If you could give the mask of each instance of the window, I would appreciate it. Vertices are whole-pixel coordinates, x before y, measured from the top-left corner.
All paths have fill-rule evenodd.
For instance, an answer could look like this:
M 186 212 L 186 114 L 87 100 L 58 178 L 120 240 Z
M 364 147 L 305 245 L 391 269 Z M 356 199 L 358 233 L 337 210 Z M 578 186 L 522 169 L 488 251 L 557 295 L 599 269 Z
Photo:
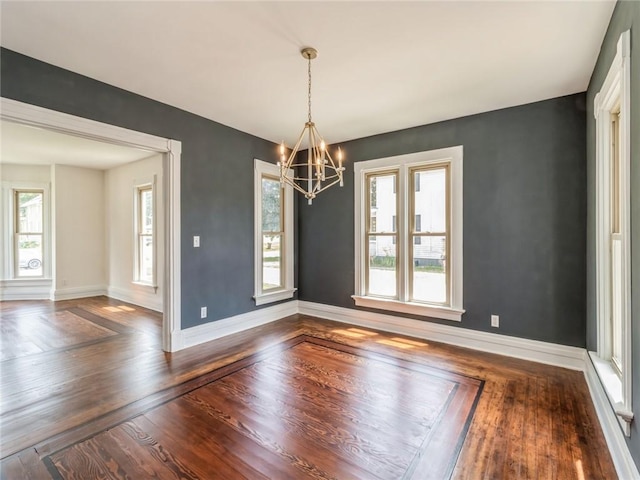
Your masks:
M 135 242 L 134 283 L 156 287 L 156 253 L 155 230 L 155 175 L 150 183 L 144 182 L 136 182 L 134 203 L 135 209 Z
M 630 239 L 631 215 L 630 191 L 631 187 L 630 154 L 631 139 L 630 120 L 630 34 L 628 30 L 620 36 L 615 57 L 600 91 L 595 97 L 594 110 L 596 122 L 596 278 L 597 352 L 589 353 L 622 428 L 626 435 L 630 435 L 630 425 L 634 416 L 632 409 L 632 376 L 631 369 L 632 355 L 631 332 L 631 243 Z
M 289 186 L 282 187 L 279 178 L 279 170 L 277 166 L 255 159 L 255 178 L 254 182 L 255 192 L 255 290 L 254 297 L 257 306 L 280 300 L 291 298 L 296 290 L 293 286 L 293 189 Z
M 52 271 L 50 257 L 51 248 L 50 219 L 50 184 L 38 182 L 6 181 L 1 183 L 0 221 L 2 225 L 0 239 L 0 279 L 12 288 L 20 288 L 24 286 L 31 291 L 36 287 L 41 287 L 42 298 L 48 298 L 49 294 L 47 287 L 51 286 L 51 277 Z
M 15 277 L 43 277 L 44 265 L 44 190 L 14 190 L 14 227 L 13 251 Z
M 464 311 L 462 307 L 462 146 L 355 163 L 356 270 L 355 305 L 460 321 Z

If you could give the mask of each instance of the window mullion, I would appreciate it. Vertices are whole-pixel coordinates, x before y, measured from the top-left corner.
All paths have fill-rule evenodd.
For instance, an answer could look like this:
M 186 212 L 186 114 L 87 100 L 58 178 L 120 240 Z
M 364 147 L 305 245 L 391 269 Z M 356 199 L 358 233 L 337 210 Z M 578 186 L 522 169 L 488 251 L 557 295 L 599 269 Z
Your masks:
M 411 236 L 408 234 L 410 226 L 408 217 L 410 208 L 408 199 L 409 183 L 409 171 L 406 166 L 402 166 L 399 170 L 398 175 L 398 190 L 397 200 L 398 216 L 398 241 L 397 254 L 398 258 L 397 262 L 398 292 L 398 298 L 404 302 L 408 301 L 409 289 L 408 259 L 410 254 L 408 246 Z

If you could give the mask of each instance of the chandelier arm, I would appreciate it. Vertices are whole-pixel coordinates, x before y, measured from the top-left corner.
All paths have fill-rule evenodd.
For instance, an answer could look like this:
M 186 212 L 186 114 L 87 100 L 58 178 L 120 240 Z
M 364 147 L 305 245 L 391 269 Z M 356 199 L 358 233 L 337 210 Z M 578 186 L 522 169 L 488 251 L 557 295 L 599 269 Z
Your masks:
M 287 167 L 287 169 L 292 167 L 294 158 L 295 158 L 304 137 L 305 132 L 307 129 L 307 125 L 305 125 L 305 126 L 302 130 L 298 139 L 297 142 L 291 151 L 290 155 L 286 163 Z
M 325 190 L 338 183 L 339 183 L 340 179 L 337 179 L 332 182 L 324 185 L 323 187 L 313 193 L 317 194 Z

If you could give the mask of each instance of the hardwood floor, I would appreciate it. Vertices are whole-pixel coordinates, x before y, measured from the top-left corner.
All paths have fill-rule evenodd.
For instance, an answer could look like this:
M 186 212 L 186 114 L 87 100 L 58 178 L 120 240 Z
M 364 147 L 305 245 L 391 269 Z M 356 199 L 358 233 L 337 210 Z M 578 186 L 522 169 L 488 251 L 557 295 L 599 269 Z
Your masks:
M 1 478 L 425 478 L 505 478 L 610 479 L 617 478 L 582 373 L 298 315 L 170 355 L 160 351 L 161 318 L 157 313 L 102 297 L 62 302 L 0 302 L 2 342 L 0 444 Z

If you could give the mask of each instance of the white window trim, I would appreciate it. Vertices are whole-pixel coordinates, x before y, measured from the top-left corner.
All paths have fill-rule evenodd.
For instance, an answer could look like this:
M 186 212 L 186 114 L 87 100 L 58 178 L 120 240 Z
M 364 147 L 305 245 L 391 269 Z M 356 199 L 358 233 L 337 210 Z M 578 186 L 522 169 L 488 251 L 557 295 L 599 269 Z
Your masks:
M 3 217 L 3 231 L 8 233 L 2 239 L 3 251 L 2 278 L 8 281 L 17 281 L 31 283 L 41 282 L 52 278 L 51 245 L 52 238 L 51 225 L 51 205 L 50 184 L 39 182 L 2 182 L 2 192 L 4 208 Z M 16 275 L 15 268 L 15 252 L 13 242 L 13 236 L 15 232 L 14 220 L 15 210 L 15 197 L 14 192 L 18 190 L 43 190 L 43 275 L 35 277 L 21 277 Z
M 134 211 L 133 220 L 133 239 L 134 245 L 133 284 L 151 289 L 156 293 L 158 288 L 157 273 L 157 201 L 156 197 L 157 193 L 157 177 L 155 174 L 148 177 L 134 180 L 133 184 L 133 207 Z M 153 257 L 152 261 L 153 265 L 153 277 L 151 282 L 141 281 L 139 275 L 140 254 L 138 237 L 140 206 L 139 189 L 151 186 L 152 194 L 153 222 L 152 234 L 153 244 Z
M 630 31 L 621 33 L 617 46 L 616 54 L 606 78 L 594 101 L 594 114 L 596 121 L 596 264 L 597 332 L 598 352 L 590 352 L 597 372 L 624 433 L 630 436 L 630 425 L 634 415 L 632 409 L 632 354 L 631 331 L 630 206 L 630 144 L 631 134 L 630 121 L 631 107 L 630 84 Z M 621 189 L 620 220 L 622 266 L 623 272 L 621 286 L 623 300 L 621 309 L 622 325 L 622 375 L 618 375 L 610 361 L 611 353 L 611 335 L 609 317 L 610 305 L 608 293 L 611 287 L 609 254 L 610 246 L 610 174 L 609 170 L 610 158 L 610 114 L 619 102 L 620 109 L 620 135 L 622 139 L 620 154 Z
M 280 289 L 274 289 L 263 293 L 262 288 L 263 281 L 262 274 L 262 177 L 266 175 L 279 178 L 280 170 L 276 165 L 256 159 L 254 159 L 254 262 L 255 280 L 253 297 L 257 306 L 292 298 L 296 290 L 293 285 L 294 279 L 294 245 L 293 238 L 294 234 L 293 227 L 293 188 L 286 183 L 284 187 L 284 229 L 285 233 L 284 252 L 284 287 Z
M 463 260 L 463 146 L 445 148 L 354 163 L 355 199 L 354 203 L 355 233 L 355 293 L 352 297 L 357 306 L 386 310 L 455 321 L 460 321 L 463 313 Z M 448 307 L 398 300 L 392 300 L 365 295 L 365 250 L 363 246 L 363 238 L 365 234 L 365 216 L 363 210 L 366 200 L 366 187 L 365 183 L 367 174 L 392 169 L 399 169 L 399 190 L 403 192 L 408 181 L 408 173 L 411 168 L 420 165 L 436 164 L 448 161 L 450 166 L 451 182 L 450 190 L 451 200 L 450 240 L 451 244 L 451 303 Z M 408 213 L 408 198 L 398 199 L 398 216 L 403 219 Z M 407 298 L 408 272 L 405 268 L 401 281 L 400 298 Z M 398 242 L 402 245 L 406 244 L 406 228 L 398 228 Z

